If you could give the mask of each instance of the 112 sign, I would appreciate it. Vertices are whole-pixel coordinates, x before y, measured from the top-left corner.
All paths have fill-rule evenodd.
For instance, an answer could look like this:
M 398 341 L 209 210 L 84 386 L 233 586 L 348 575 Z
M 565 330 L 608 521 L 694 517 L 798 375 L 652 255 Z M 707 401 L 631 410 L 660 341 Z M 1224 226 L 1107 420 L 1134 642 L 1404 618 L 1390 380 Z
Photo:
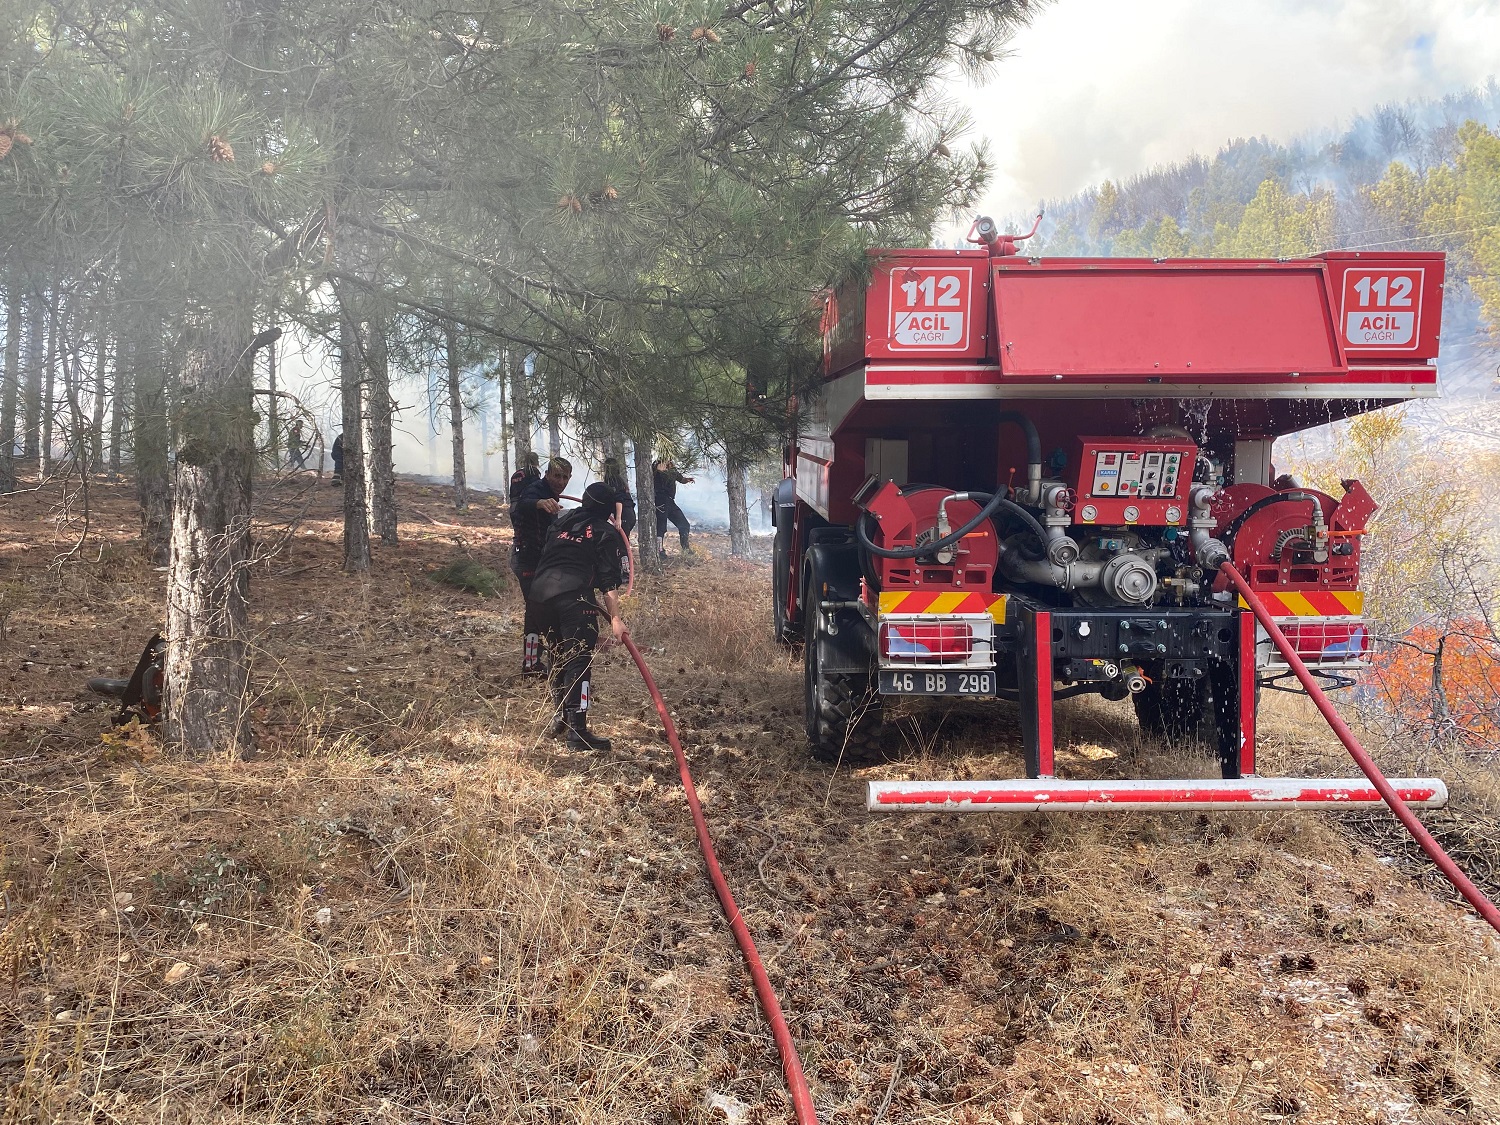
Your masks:
M 1344 275 L 1343 307 L 1345 324 L 1345 344 L 1352 348 L 1391 349 L 1416 347 L 1423 274 L 1421 269 L 1395 271 L 1350 269 Z
M 968 345 L 968 336 L 972 272 L 969 267 L 946 266 L 939 268 L 910 267 L 894 270 L 891 275 L 889 339 L 892 350 L 904 348 L 963 351 Z

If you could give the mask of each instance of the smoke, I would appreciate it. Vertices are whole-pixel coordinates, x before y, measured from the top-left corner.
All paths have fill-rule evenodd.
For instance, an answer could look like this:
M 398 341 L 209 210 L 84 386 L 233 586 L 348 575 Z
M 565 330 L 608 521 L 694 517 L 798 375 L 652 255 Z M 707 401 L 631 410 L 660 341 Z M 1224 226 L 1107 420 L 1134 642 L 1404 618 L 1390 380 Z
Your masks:
M 1500 41 L 1500 0 L 1337 0 L 1315 5 L 1296 0 L 1071 0 L 1042 10 L 1012 43 L 1014 53 L 997 66 L 993 80 L 983 87 L 955 86 L 954 93 L 970 108 L 978 134 L 989 142 L 996 171 L 980 212 L 1005 216 L 1029 214 L 1039 199 L 1066 197 L 1103 180 L 1128 178 L 1196 152 L 1213 152 L 1237 137 L 1267 136 L 1284 140 L 1349 119 L 1377 105 L 1462 90 L 1483 83 L 1498 68 L 1492 44 Z

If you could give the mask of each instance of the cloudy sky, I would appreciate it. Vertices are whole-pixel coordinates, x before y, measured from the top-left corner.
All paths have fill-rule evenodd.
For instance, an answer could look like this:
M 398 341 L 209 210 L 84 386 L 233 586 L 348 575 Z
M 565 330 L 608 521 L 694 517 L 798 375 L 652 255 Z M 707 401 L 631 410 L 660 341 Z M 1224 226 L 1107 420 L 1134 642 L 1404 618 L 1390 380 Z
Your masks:
M 988 139 L 996 173 L 980 211 L 1008 217 L 1030 213 L 1040 199 L 1062 197 L 1107 178 L 1125 178 L 1196 152 L 1209 156 L 1230 139 L 1255 135 L 1281 140 L 1343 122 L 1382 103 L 1431 96 L 1471 87 L 1500 72 L 1500 0 L 1053 0 L 1012 43 L 1013 56 L 1000 63 L 988 84 L 959 90 L 975 121 L 974 135 Z

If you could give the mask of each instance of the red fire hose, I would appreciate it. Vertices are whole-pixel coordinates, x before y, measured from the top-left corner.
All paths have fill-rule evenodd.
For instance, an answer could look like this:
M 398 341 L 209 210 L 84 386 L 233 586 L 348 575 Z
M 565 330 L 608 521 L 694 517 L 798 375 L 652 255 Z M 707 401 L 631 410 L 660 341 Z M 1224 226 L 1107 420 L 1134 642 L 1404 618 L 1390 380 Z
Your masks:
M 817 1125 L 817 1117 L 798 1053 L 775 993 L 750 933 L 717 860 L 706 821 L 677 731 L 660 692 L 639 650 L 627 632 L 622 640 L 633 659 L 652 697 L 676 759 L 682 783 L 711 880 L 724 913 L 749 968 L 756 992 L 771 1028 L 782 1062 L 798 1125 Z
M 1500 932 L 1500 911 L 1461 870 L 1392 787 L 1330 702 L 1260 599 L 1230 562 L 1224 561 L 1221 569 L 1249 606 L 1334 732 L 1340 739 L 1359 767 L 1410 834 L 1448 880 L 1492 927 Z

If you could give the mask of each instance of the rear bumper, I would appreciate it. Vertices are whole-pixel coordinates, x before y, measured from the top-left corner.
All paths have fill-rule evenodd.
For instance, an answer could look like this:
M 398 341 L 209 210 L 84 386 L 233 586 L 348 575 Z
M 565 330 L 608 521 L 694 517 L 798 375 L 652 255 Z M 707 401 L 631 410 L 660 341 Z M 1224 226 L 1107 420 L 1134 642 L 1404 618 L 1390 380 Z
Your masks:
M 874 812 L 1001 812 L 1024 813 L 1043 811 L 1268 811 L 1294 809 L 1321 810 L 1377 805 L 1383 801 L 1372 783 L 1365 779 L 1313 779 L 1248 777 L 1243 779 L 1071 781 L 1048 778 L 987 781 L 905 781 L 868 783 L 867 810 Z M 1442 808 L 1448 803 L 1446 785 L 1439 779 L 1391 779 L 1390 784 L 1408 805 L 1417 808 Z

